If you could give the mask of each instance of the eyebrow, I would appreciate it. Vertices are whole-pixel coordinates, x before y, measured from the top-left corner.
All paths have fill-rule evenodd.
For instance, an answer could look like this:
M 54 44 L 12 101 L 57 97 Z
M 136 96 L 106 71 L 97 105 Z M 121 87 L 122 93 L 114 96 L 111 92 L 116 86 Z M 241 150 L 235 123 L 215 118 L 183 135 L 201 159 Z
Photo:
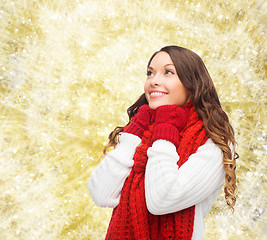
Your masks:
M 164 67 L 169 66 L 174 66 L 174 64 L 168 64 L 164 65 Z M 151 66 L 147 67 L 153 70 L 153 68 Z

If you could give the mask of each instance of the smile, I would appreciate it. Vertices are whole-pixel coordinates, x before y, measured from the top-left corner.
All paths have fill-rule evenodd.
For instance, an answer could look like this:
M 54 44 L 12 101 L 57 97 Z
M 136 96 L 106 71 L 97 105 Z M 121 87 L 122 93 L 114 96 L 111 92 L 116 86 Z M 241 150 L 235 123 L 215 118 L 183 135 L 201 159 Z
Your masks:
M 167 93 L 159 92 L 153 92 L 149 94 L 151 95 L 149 96 L 156 96 L 167 95 Z

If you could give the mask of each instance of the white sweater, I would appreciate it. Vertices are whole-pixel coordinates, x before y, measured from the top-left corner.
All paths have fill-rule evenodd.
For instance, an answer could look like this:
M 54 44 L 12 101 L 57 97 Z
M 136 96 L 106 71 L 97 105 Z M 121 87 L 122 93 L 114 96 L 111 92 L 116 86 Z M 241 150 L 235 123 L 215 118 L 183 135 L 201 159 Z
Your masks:
M 145 175 L 145 192 L 147 208 L 153 215 L 161 215 L 178 211 L 189 207 L 195 204 L 195 212 L 193 236 L 193 240 L 204 240 L 204 219 L 218 196 L 224 179 L 224 171 L 222 163 L 222 150 L 209 138 L 204 145 L 200 146 L 196 153 L 191 155 L 187 161 L 179 168 L 177 164 L 179 157 L 176 151 L 174 144 L 165 140 L 156 140 L 147 152 L 148 158 Z M 141 139 L 134 135 L 127 133 L 121 133 L 120 140 L 114 150 L 110 151 L 92 173 L 88 184 L 89 190 L 93 200 L 97 206 L 115 208 L 119 203 L 121 190 L 127 177 L 128 177 L 134 163 L 133 157 L 137 146 L 141 143 Z

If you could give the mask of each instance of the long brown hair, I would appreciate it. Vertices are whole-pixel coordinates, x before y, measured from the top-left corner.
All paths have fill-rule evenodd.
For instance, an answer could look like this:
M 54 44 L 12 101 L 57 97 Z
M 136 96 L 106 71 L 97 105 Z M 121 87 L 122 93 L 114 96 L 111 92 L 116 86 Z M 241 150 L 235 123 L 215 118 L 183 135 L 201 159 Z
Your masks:
M 220 103 L 215 87 L 206 67 L 201 58 L 197 54 L 190 50 L 179 46 L 166 46 L 153 54 L 149 61 L 147 66 L 149 66 L 154 56 L 161 51 L 167 52 L 170 56 L 174 64 L 179 78 L 182 83 L 192 94 L 192 101 L 198 114 L 203 121 L 205 129 L 208 135 L 213 141 L 217 145 L 220 147 L 223 153 L 223 162 L 225 173 L 225 185 L 224 189 L 226 202 L 229 208 L 234 211 L 233 207 L 236 202 L 236 176 L 235 172 L 236 166 L 236 159 L 239 157 L 235 150 L 236 144 L 234 135 L 234 131 L 230 123 L 227 115 L 223 110 Z M 109 134 L 109 142 L 102 152 L 106 154 L 107 148 L 114 146 L 118 143 L 118 138 L 125 127 L 117 127 Z M 148 104 L 145 94 L 142 94 L 136 102 L 126 110 L 129 117 L 129 122 L 141 105 Z M 233 146 L 232 152 L 229 146 Z

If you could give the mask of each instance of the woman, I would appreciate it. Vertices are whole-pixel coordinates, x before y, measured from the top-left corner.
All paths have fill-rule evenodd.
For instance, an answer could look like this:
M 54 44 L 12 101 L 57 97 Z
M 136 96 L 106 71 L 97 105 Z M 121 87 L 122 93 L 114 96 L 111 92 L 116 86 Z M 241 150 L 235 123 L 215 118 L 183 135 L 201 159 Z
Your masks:
M 225 178 L 225 197 L 227 205 L 233 210 L 236 201 L 235 192 L 236 188 L 235 161 L 238 157 L 235 148 L 236 143 L 233 130 L 226 114 L 222 109 L 212 80 L 201 58 L 191 50 L 177 46 L 167 46 L 152 55 L 147 68 L 147 78 L 144 88 L 144 94 L 128 109 L 129 123 L 124 127 L 117 127 L 109 136 L 109 143 L 104 149 L 105 157 L 93 172 L 89 181 L 89 190 L 93 200 L 98 206 L 114 208 L 108 229 L 106 239 L 190 239 L 199 240 L 204 239 L 204 219 L 218 196 Z M 106 149 L 115 145 L 115 149 L 106 154 Z

